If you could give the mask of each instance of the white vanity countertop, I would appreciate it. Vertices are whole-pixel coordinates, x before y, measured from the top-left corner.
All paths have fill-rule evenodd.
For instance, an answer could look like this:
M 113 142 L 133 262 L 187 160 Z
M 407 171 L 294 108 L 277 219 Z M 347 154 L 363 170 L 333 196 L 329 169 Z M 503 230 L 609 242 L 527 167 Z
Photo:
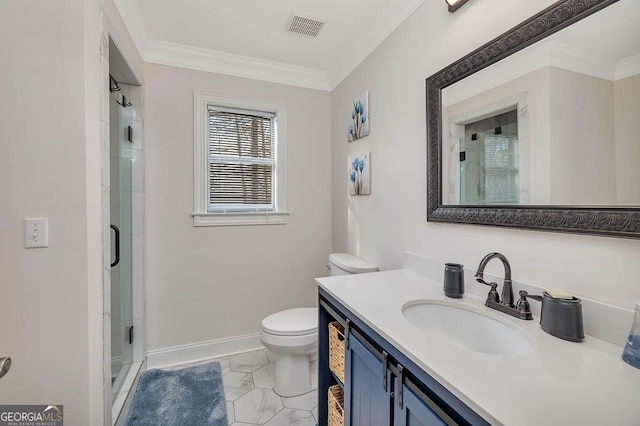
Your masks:
M 325 290 L 491 424 L 518 425 L 640 425 L 640 370 L 628 365 L 621 360 L 622 348 L 590 336 L 580 343 L 569 342 L 549 335 L 540 328 L 539 318 L 529 321 L 519 320 L 484 306 L 484 299 L 468 293 L 461 299 L 451 299 L 444 296 L 442 284 L 406 270 L 395 270 L 365 274 L 339 276 L 315 279 L 319 286 Z M 446 300 L 472 306 L 501 321 L 508 321 L 527 332 L 536 341 L 533 352 L 519 356 L 497 356 L 472 351 L 458 346 L 436 335 L 431 336 L 412 325 L 401 313 L 404 303 L 418 299 Z

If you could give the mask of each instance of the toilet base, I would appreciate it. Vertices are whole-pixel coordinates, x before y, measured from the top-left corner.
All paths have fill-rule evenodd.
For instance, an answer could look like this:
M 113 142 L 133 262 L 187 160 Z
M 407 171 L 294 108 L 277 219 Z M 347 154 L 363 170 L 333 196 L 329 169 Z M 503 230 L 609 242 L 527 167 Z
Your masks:
M 300 308 L 274 314 L 262 321 L 269 323 L 271 328 L 265 329 L 264 323 L 260 335 L 260 339 L 263 345 L 275 354 L 275 375 L 273 389 L 275 393 L 283 397 L 291 397 L 301 395 L 312 391 L 311 369 L 317 367 L 317 362 L 313 362 L 312 368 L 311 361 L 317 360 L 318 342 L 317 320 L 318 314 L 317 308 Z M 295 318 L 286 321 L 279 317 L 291 316 L 293 312 L 294 318 L 296 315 L 304 317 L 302 323 L 305 324 L 299 333 L 295 331 L 294 323 L 296 322 Z M 271 330 L 277 330 L 270 334 Z
M 278 353 L 275 365 L 275 380 L 273 388 L 274 392 L 280 396 L 285 397 L 289 397 L 298 396 L 310 392 L 312 388 L 310 362 L 308 354 Z

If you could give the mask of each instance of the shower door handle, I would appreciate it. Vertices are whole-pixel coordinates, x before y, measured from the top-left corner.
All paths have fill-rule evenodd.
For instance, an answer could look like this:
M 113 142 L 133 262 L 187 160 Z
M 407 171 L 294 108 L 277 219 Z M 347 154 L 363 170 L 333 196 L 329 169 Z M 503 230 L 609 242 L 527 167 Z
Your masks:
M 11 366 L 11 358 L 9 357 L 3 357 L 1 358 L 0 359 L 0 378 L 4 377 L 6 375 L 9 370 Z
M 114 225 L 110 225 L 110 228 L 114 230 L 115 234 L 115 259 L 113 263 L 111 263 L 111 267 L 115 267 L 119 263 L 120 259 L 120 232 L 118 227 Z

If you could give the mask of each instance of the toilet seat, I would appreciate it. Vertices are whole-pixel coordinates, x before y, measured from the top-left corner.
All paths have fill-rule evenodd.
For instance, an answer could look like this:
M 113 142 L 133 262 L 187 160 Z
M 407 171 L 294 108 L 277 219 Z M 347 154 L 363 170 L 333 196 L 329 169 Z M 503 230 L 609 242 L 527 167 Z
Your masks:
M 317 308 L 296 308 L 283 311 L 270 315 L 262 320 L 262 328 L 265 333 L 278 336 L 300 336 L 314 334 L 318 332 L 318 312 Z

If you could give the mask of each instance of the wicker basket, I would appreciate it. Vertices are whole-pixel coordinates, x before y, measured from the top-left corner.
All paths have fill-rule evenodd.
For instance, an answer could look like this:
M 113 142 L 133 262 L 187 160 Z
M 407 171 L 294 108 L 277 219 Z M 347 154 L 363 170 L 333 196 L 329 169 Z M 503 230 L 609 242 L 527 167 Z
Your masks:
M 329 365 L 332 372 L 339 378 L 342 383 L 344 383 L 345 365 L 345 350 L 344 339 L 345 341 L 344 328 L 337 322 L 332 322 L 328 324 L 329 338 Z
M 335 385 L 328 388 L 328 426 L 344 426 L 344 393 L 340 386 L 341 385 Z

